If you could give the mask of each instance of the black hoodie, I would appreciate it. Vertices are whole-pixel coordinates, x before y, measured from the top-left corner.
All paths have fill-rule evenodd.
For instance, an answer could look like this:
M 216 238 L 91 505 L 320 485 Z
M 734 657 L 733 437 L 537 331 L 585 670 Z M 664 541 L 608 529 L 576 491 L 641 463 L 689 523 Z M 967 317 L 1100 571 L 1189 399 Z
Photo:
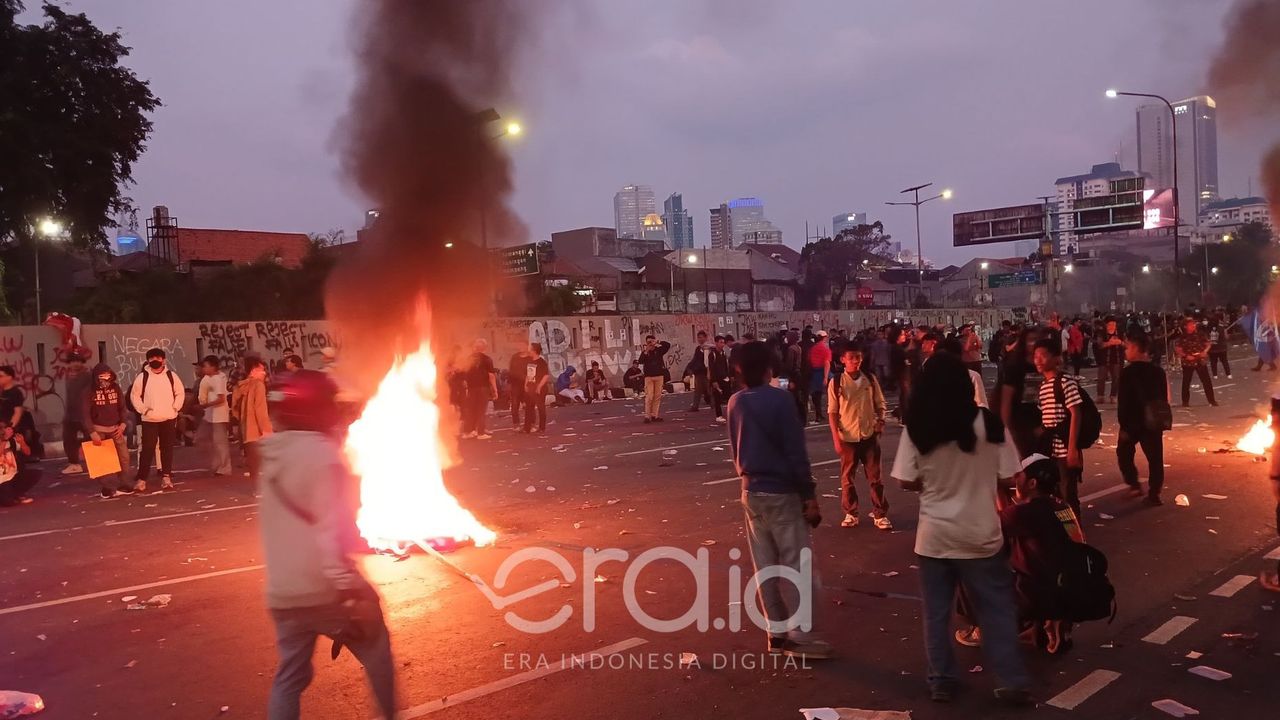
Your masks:
M 126 409 L 123 392 L 119 386 L 115 372 L 103 362 L 94 367 L 91 374 L 91 384 L 88 391 L 84 395 L 82 412 L 84 425 L 90 430 L 94 427 L 114 427 L 126 421 Z M 104 373 L 111 373 L 111 380 L 105 388 L 98 383 L 98 376 Z

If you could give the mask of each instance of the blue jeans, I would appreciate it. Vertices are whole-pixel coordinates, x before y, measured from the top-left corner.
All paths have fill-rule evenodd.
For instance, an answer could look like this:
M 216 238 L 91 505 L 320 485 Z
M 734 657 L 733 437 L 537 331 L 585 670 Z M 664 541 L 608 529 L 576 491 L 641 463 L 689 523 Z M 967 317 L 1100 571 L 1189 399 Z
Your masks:
M 925 648 L 928 665 L 928 683 L 933 688 L 956 683 L 958 676 L 952 649 L 951 625 L 957 585 L 962 585 L 977 614 L 982 640 L 982 650 L 988 664 L 993 669 L 1002 688 L 1028 688 L 1029 680 L 1018 646 L 1018 614 L 1014 592 L 1012 572 L 1003 551 L 988 558 L 974 559 L 940 559 L 920 556 L 920 575 L 924 605 L 923 616 Z
M 276 629 L 279 662 L 270 693 L 268 712 L 268 720 L 298 720 L 300 716 L 300 696 L 313 678 L 312 658 L 318 636 L 322 635 L 331 637 L 346 625 L 347 617 L 343 609 L 336 605 L 270 610 Z M 346 645 L 363 666 L 383 717 L 391 719 L 395 712 L 394 670 L 387 630 L 380 616 L 376 625 L 363 641 Z

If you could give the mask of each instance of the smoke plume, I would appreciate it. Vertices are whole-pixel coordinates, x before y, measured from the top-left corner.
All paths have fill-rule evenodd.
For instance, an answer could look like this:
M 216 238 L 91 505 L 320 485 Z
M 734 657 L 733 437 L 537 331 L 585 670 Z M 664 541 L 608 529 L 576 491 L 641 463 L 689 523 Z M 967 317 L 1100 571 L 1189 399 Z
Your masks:
M 343 339 L 343 375 L 361 390 L 371 392 L 388 369 L 397 351 L 416 349 L 420 325 L 419 298 L 426 298 L 434 328 L 460 317 L 482 318 L 489 310 L 480 237 L 483 222 L 491 248 L 519 239 L 524 229 L 505 203 L 511 187 L 509 164 L 495 140 L 501 129 L 480 114 L 509 97 L 509 71 L 518 46 L 527 33 L 523 25 L 525 3 L 514 0 L 361 0 L 356 17 L 358 77 L 349 112 L 341 129 L 344 173 L 381 213 L 374 227 L 364 233 L 357 252 L 339 262 L 326 286 L 326 312 Z
M 1223 44 L 1212 64 L 1208 78 L 1211 91 L 1226 114 L 1235 114 L 1270 122 L 1280 116 L 1280 0 L 1241 0 L 1234 8 L 1228 20 Z M 1262 161 L 1261 174 L 1274 225 L 1280 219 L 1280 145 L 1271 149 Z

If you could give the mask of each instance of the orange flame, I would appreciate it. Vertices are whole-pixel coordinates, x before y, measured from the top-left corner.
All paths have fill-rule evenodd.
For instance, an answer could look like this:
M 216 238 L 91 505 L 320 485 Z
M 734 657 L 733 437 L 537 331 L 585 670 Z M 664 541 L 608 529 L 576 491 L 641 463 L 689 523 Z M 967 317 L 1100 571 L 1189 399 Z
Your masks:
M 1267 420 L 1257 420 L 1247 433 L 1236 443 L 1236 449 L 1255 455 L 1265 455 L 1272 447 L 1275 440 L 1275 433 Z
M 374 550 L 402 550 L 408 546 L 439 538 L 450 538 L 456 541 L 470 540 L 480 547 L 495 542 L 496 534 L 484 526 L 448 492 L 442 479 L 448 453 L 440 434 L 440 408 L 437 402 L 437 366 L 429 342 L 424 340 L 413 354 L 397 358 L 359 418 L 349 427 L 345 449 L 352 468 L 361 478 L 361 504 L 356 521 L 361 534 Z

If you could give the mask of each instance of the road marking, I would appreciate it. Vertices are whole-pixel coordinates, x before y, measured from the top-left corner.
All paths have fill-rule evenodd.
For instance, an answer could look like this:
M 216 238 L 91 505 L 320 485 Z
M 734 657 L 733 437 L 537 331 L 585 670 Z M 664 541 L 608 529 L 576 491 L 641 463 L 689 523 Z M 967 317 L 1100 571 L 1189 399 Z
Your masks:
M 1091 502 L 1127 489 L 1128 485 L 1121 483 L 1079 498 L 1080 503 Z
M 1280 560 L 1280 545 L 1268 552 L 1263 558 L 1265 560 Z
M 1226 383 L 1228 384 L 1217 385 L 1216 384 L 1215 389 L 1220 389 L 1233 386 L 1236 384 L 1234 383 Z
M 1245 575 L 1237 575 L 1215 590 L 1208 594 L 1212 596 L 1223 597 L 1229 598 L 1232 597 L 1255 580 L 1255 576 Z
M 615 457 L 624 457 L 664 451 L 718 444 L 725 445 L 729 444 L 727 437 L 715 440 L 671 446 L 626 452 L 615 454 Z M 804 430 L 825 429 L 829 429 L 828 425 L 815 425 L 807 425 Z
M 1196 618 L 1184 616 L 1175 616 L 1146 636 L 1141 639 L 1145 642 L 1158 645 L 1164 645 L 1192 625 L 1197 622 Z
M 702 484 L 708 486 L 740 481 L 740 477 L 736 476 L 733 477 L 703 482 Z M 811 467 L 817 467 L 829 465 L 840 462 L 839 458 L 829 460 L 811 463 Z
M 258 507 L 258 502 L 193 511 L 152 516 L 127 520 L 109 520 L 98 524 L 58 528 L 4 536 L 0 536 L 0 542 L 88 529 L 94 529 L 162 520 L 211 513 Z
M 0 608 L 0 616 L 99 598 L 113 596 L 136 591 L 185 583 L 206 579 L 264 569 L 265 565 L 259 564 L 170 579 L 149 583 L 119 588 L 42 602 L 4 608 Z
M 586 667 L 596 658 L 606 658 L 649 642 L 640 638 L 632 638 L 593 651 L 577 654 L 566 658 L 562 656 L 559 662 L 536 666 L 530 670 L 450 695 L 446 697 L 402 710 L 396 714 L 399 720 L 410 720 L 533 681 L 565 670 Z
M 1072 710 L 1121 676 L 1118 672 L 1100 669 L 1092 672 L 1084 678 L 1046 703 L 1048 705 L 1067 710 Z

